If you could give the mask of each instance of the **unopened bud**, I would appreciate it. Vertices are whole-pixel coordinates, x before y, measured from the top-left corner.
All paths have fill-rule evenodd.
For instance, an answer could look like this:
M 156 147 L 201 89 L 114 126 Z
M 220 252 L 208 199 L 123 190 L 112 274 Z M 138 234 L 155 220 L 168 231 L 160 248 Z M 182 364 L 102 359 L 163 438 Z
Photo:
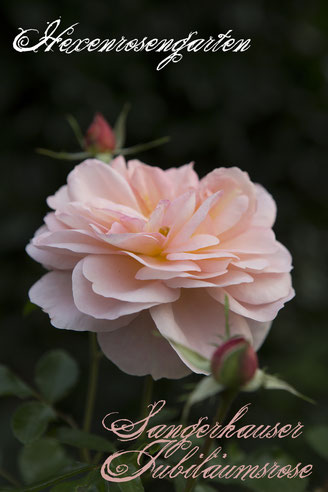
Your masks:
M 236 337 L 230 339 L 217 348 L 212 357 L 211 364 L 212 375 L 218 382 L 226 387 L 233 388 L 238 388 L 243 386 L 253 378 L 258 367 L 258 360 L 257 355 L 250 343 L 244 337 Z
M 93 122 L 89 127 L 86 133 L 85 138 L 85 146 L 87 150 L 91 150 L 95 152 L 103 153 L 113 151 L 116 143 L 114 131 L 104 118 L 101 113 L 97 113 L 94 118 Z

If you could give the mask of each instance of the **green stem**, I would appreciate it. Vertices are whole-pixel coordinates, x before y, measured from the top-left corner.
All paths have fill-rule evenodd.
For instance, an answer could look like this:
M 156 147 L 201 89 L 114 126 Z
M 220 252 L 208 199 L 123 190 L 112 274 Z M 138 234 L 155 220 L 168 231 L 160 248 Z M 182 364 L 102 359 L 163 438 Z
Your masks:
M 230 330 L 229 315 L 229 299 L 226 293 L 225 295 L 224 301 L 225 315 L 225 334 L 226 340 L 229 340 L 231 336 Z
M 148 412 L 147 409 L 148 405 L 151 403 L 152 399 L 153 390 L 154 382 L 152 376 L 148 375 L 147 377 L 146 375 L 144 382 L 143 393 L 141 402 L 140 415 L 140 419 L 145 418 Z
M 88 386 L 86 404 L 84 418 L 83 430 L 86 432 L 90 432 L 95 402 L 97 387 L 99 368 L 99 363 L 101 355 L 97 347 L 96 335 L 90 331 L 89 335 L 90 355 L 90 368 Z M 84 452 L 85 459 L 89 462 L 90 460 L 90 455 L 89 450 L 85 449 Z
M 224 390 L 221 394 L 219 405 L 216 413 L 213 420 L 212 425 L 215 425 L 217 421 L 221 424 L 223 423 L 229 410 L 231 405 L 237 394 L 237 392 L 233 390 Z M 212 437 L 207 436 L 203 446 L 201 449 L 200 455 L 202 455 L 206 458 L 210 450 L 212 442 Z M 183 492 L 192 492 L 196 484 L 197 479 L 190 477 L 187 481 L 185 491 Z
M 16 487 L 20 487 L 21 485 L 8 471 L 3 469 L 4 468 L 0 468 L 0 477 L 1 477 L 8 481 L 7 482 Z

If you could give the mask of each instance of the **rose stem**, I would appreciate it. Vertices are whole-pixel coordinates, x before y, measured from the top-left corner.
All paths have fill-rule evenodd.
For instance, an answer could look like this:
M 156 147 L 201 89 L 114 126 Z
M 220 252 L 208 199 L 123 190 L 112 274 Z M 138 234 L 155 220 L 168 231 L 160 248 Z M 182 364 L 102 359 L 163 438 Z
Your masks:
M 87 394 L 83 428 L 84 432 L 88 432 L 90 431 L 94 407 L 97 388 L 99 365 L 101 354 L 97 347 L 96 334 L 89 331 L 90 360 L 90 367 Z M 90 461 L 90 454 L 88 449 L 83 449 L 83 454 L 88 463 Z
M 236 390 L 226 390 L 221 393 L 221 396 L 217 411 L 214 417 L 212 422 L 212 426 L 216 424 L 216 422 L 223 423 L 229 410 L 231 405 L 237 394 Z M 203 446 L 201 449 L 200 454 L 203 454 L 205 459 L 206 458 L 211 446 L 212 440 L 209 436 L 207 436 Z M 192 478 L 192 476 L 188 478 L 186 485 L 185 492 L 192 492 L 196 484 L 197 479 Z M 199 464 L 201 461 L 199 458 Z
M 153 380 L 152 376 L 149 375 L 145 377 L 144 382 L 142 398 L 141 403 L 140 413 L 140 417 L 142 418 L 146 417 L 147 413 L 147 408 L 150 403 L 151 403 L 154 383 L 153 385 Z
M 16 487 L 21 487 L 21 484 L 7 471 L 2 468 L 0 468 L 0 477 L 4 478 L 6 480 L 12 485 Z

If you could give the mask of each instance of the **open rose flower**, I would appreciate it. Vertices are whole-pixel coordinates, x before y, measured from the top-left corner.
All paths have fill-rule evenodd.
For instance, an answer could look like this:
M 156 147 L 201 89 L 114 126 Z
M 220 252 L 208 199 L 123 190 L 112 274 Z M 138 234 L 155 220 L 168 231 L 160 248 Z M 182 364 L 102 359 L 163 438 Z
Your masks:
M 146 165 L 137 160 L 126 162 L 121 156 L 108 165 L 96 160 L 85 160 L 69 174 L 67 182 L 55 195 L 48 198 L 48 204 L 54 210 L 45 217 L 45 222 L 27 248 L 28 253 L 50 270 L 30 289 L 30 300 L 49 314 L 52 323 L 56 328 L 97 331 L 99 344 L 106 356 L 127 373 L 137 375 L 151 374 L 155 378 L 180 378 L 192 371 L 199 372 L 169 341 L 174 340 L 210 358 L 214 350 L 213 344 L 219 345 L 225 332 L 224 311 L 225 294 L 229 297 L 231 335 L 239 335 L 247 339 L 255 349 L 259 348 L 280 308 L 294 295 L 291 283 L 291 257 L 286 248 L 276 241 L 272 228 L 276 213 L 275 203 L 264 188 L 250 181 L 248 174 L 237 168 L 218 168 L 200 180 L 191 165 L 166 170 Z

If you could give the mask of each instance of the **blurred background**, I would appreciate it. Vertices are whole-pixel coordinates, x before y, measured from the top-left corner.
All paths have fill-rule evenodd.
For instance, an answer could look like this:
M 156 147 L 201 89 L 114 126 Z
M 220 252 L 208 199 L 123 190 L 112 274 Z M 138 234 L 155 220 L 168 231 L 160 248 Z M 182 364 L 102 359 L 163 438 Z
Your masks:
M 87 334 L 55 330 L 50 324 L 46 315 L 37 310 L 26 317 L 22 315 L 29 287 L 43 274 L 42 268 L 27 256 L 24 249 L 47 212 L 45 199 L 63 184 L 73 164 L 37 155 L 34 148 L 44 147 L 54 150 L 78 151 L 75 139 L 64 117 L 73 113 L 85 131 L 97 110 L 113 123 L 125 102 L 132 103 L 127 130 L 127 146 L 167 135 L 171 135 L 171 143 L 138 156 L 141 160 L 165 168 L 195 161 L 195 169 L 201 176 L 218 166 L 237 166 L 249 173 L 252 180 L 264 184 L 279 205 L 275 231 L 279 240 L 288 247 L 294 258 L 293 280 L 297 295 L 279 314 L 259 355 L 262 364 L 317 401 L 315 406 L 280 392 L 257 393 L 246 398 L 253 403 L 248 421 L 259 423 L 302 422 L 307 430 L 314 425 L 327 423 L 328 278 L 327 274 L 328 86 L 328 3 L 324 0 L 311 1 L 299 0 L 268 2 L 263 0 L 207 1 L 96 0 L 81 2 L 77 0 L 13 0 L 2 3 L 1 86 L 0 92 L 2 155 L 1 182 L 1 228 L 0 363 L 6 364 L 31 383 L 35 362 L 47 349 L 64 348 L 79 361 L 81 372 L 80 382 L 73 395 L 63 402 L 63 408 L 80 419 L 83 412 L 88 366 Z M 251 48 L 246 53 L 185 53 L 182 61 L 156 72 L 156 66 L 164 57 L 159 53 L 84 53 L 67 55 L 60 53 L 18 53 L 13 50 L 12 42 L 20 27 L 44 30 L 46 23 L 60 17 L 65 28 L 78 21 L 75 37 L 103 38 L 128 37 L 183 38 L 196 29 L 203 38 L 233 29 L 236 38 L 252 38 Z M 114 409 L 131 418 L 138 415 L 142 379 L 122 374 L 109 360 L 103 360 L 93 430 L 101 433 L 101 418 Z M 323 485 L 328 479 L 326 464 L 302 436 L 295 441 L 287 439 L 279 443 L 281 448 L 301 462 L 315 464 L 309 491 Z M 0 447 L 4 466 L 17 475 L 16 456 L 20 446 L 10 431 L 10 415 L 18 403 L 14 398 L 0 400 Z M 184 383 L 194 381 L 190 379 L 174 383 L 163 380 L 156 384 L 155 397 L 167 399 L 170 405 L 180 408 L 177 399 Z M 266 442 L 241 442 L 243 450 L 265 448 Z M 199 405 L 193 414 L 194 418 L 212 411 L 211 407 Z M 243 396 L 235 404 L 236 409 L 245 401 Z

